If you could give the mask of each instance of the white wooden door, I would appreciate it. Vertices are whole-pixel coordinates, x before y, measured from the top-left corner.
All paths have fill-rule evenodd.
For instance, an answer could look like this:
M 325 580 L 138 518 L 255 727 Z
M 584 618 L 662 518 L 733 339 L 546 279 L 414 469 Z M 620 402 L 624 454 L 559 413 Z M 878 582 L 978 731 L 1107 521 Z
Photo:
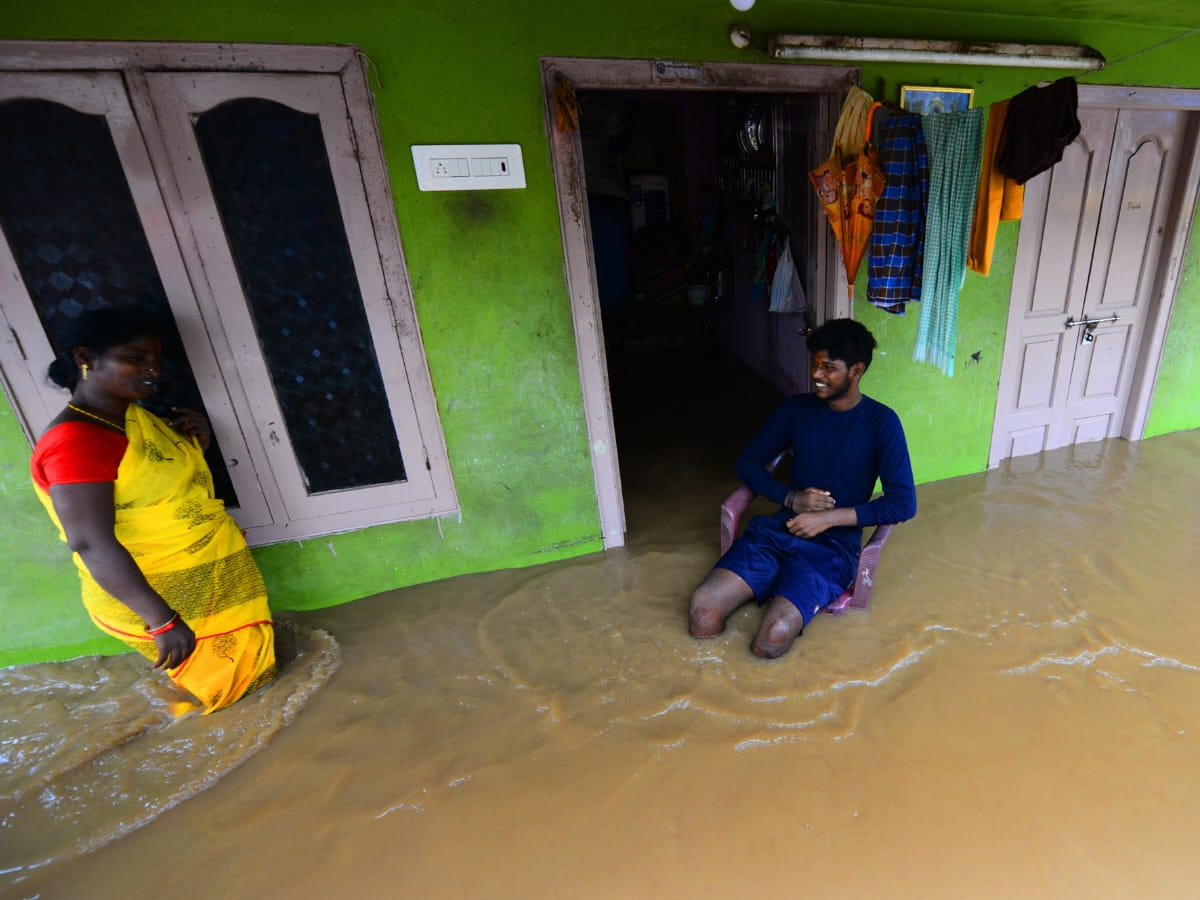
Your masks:
M 1179 188 L 1181 150 L 1187 134 L 1187 113 L 1178 110 L 1080 108 L 1082 132 L 1060 163 L 1027 185 L 989 466 L 1003 459 L 1116 436 L 1141 437 L 1127 432 L 1126 410 L 1138 361 L 1156 352 L 1143 340 L 1147 318 L 1162 289 L 1163 248 L 1173 199 Z
M 272 374 L 263 355 L 240 272 L 232 253 L 194 128 L 202 114 L 229 102 L 247 98 L 270 101 L 319 121 L 359 290 L 368 298 L 386 298 L 388 293 L 357 161 L 358 155 L 344 110 L 341 81 L 334 75 L 285 73 L 147 73 L 147 82 L 186 214 L 232 354 L 232 362 L 246 388 L 250 415 L 267 439 L 263 445 L 270 471 L 284 474 L 273 486 L 291 519 L 307 519 L 430 499 L 436 495 L 431 468 L 416 462 L 425 459 L 425 448 L 407 381 L 407 368 L 389 304 L 379 302 L 363 304 L 375 340 L 370 350 L 376 355 L 402 459 L 409 461 L 403 481 L 332 491 L 310 492 L 288 429 L 279 427 L 286 419 L 272 385 Z
M 120 167 L 121 181 L 96 180 L 108 192 L 95 203 L 112 209 L 129 203 L 135 214 L 131 220 L 113 214 L 111 231 L 100 237 L 112 246 L 112 257 L 96 265 L 119 268 L 129 245 L 145 243 L 186 353 L 186 362 L 200 391 L 238 500 L 230 511 L 244 529 L 270 522 L 270 514 L 260 486 L 250 469 L 237 463 L 249 455 L 208 337 L 201 323 L 196 298 L 174 235 L 164 226 L 169 216 L 121 76 L 115 72 L 55 73 L 6 73 L 0 83 L 0 104 L 9 101 L 37 102 L 97 118 L 105 124 L 104 144 L 111 141 L 114 163 Z M 55 353 L 10 241 L 26 224 L 20 216 L 0 223 L 0 349 L 4 349 L 3 379 L 32 443 L 69 398 L 41 377 Z M 43 208 L 57 210 L 61 197 L 52 190 L 44 196 Z M 79 278 L 84 299 L 94 293 L 85 277 Z M 48 304 L 57 293 L 69 293 L 66 287 L 46 291 Z M 124 234 L 126 228 L 142 232 L 135 235 Z M 91 247 L 82 241 L 84 252 Z

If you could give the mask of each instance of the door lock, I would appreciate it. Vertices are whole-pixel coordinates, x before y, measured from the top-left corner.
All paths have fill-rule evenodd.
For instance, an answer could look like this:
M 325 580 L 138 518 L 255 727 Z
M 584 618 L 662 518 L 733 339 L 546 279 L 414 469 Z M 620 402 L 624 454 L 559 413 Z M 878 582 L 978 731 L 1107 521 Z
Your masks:
M 1112 314 L 1106 317 L 1092 319 L 1085 315 L 1082 319 L 1076 320 L 1072 317 L 1068 317 L 1065 323 L 1065 327 L 1069 329 L 1078 326 L 1083 326 L 1083 330 L 1081 338 L 1081 343 L 1092 343 L 1095 339 L 1094 331 L 1099 324 L 1118 321 L 1120 317 L 1116 314 Z

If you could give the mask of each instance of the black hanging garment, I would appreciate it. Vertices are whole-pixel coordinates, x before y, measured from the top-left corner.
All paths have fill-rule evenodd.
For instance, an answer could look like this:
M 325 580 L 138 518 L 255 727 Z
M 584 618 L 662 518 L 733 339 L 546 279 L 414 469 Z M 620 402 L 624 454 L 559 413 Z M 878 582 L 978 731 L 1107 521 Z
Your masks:
M 1080 134 L 1081 126 L 1077 116 L 1078 98 L 1077 83 L 1073 77 L 1065 77 L 1045 87 L 1031 87 L 1014 97 L 1010 102 L 996 163 L 998 172 L 1022 184 L 1060 161 L 1064 150 Z

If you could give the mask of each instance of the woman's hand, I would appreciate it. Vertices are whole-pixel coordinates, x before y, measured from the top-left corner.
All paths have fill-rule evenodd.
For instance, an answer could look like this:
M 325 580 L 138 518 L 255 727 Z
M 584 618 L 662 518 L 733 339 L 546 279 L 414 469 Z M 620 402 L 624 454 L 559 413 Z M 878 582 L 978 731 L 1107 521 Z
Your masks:
M 158 629 L 173 620 L 172 628 L 151 636 L 159 652 L 154 668 L 175 668 L 188 658 L 194 650 L 196 641 L 193 631 L 149 584 L 128 551 L 115 537 L 114 490 L 113 482 L 86 482 L 51 485 L 49 491 L 55 511 L 62 525 L 68 546 L 78 555 L 98 585 L 125 605 L 142 620 L 147 629 Z
M 177 667 L 189 657 L 195 648 L 196 641 L 194 633 L 181 616 L 177 616 L 176 624 L 172 628 L 152 637 L 159 652 L 158 658 L 154 664 L 153 669 L 172 669 Z
M 189 408 L 177 407 L 171 407 L 172 411 L 177 415 L 168 422 L 172 428 L 186 437 L 195 438 L 202 450 L 207 450 L 211 442 L 211 432 L 208 420 L 203 414 Z
M 789 492 L 785 504 L 794 512 L 799 513 L 820 511 L 834 508 L 836 503 L 830 492 L 813 487 L 802 490 L 796 490 Z

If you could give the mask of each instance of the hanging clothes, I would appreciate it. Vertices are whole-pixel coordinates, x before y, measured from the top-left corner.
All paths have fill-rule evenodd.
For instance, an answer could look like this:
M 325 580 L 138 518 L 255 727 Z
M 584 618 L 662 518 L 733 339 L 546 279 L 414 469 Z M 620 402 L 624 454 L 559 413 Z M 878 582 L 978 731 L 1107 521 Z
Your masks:
M 1078 98 L 1077 83 L 1073 77 L 1065 77 L 1045 87 L 1032 86 L 1011 99 L 1006 118 L 1006 126 L 1001 139 L 996 169 L 1021 185 L 1061 160 L 1064 149 L 1080 134 L 1081 126 L 1077 116 Z
M 1020 220 L 1023 209 L 1023 186 L 997 169 L 996 162 L 1010 101 L 1004 100 L 991 105 L 989 109 L 978 190 L 968 253 L 968 268 L 985 276 L 989 274 L 999 221 Z
M 920 316 L 913 357 L 915 361 L 933 363 L 950 377 L 954 371 L 957 328 L 958 294 L 965 278 L 967 249 L 978 183 L 983 140 L 984 109 L 971 109 L 922 117 L 929 158 L 929 203 L 922 276 L 923 280 Z
M 906 303 L 921 300 L 922 270 L 929 186 L 929 170 L 926 146 L 920 116 L 908 113 L 892 114 L 882 109 L 876 111 L 870 140 L 878 149 L 885 185 L 876 205 L 869 255 L 867 301 L 890 313 L 904 315 Z

